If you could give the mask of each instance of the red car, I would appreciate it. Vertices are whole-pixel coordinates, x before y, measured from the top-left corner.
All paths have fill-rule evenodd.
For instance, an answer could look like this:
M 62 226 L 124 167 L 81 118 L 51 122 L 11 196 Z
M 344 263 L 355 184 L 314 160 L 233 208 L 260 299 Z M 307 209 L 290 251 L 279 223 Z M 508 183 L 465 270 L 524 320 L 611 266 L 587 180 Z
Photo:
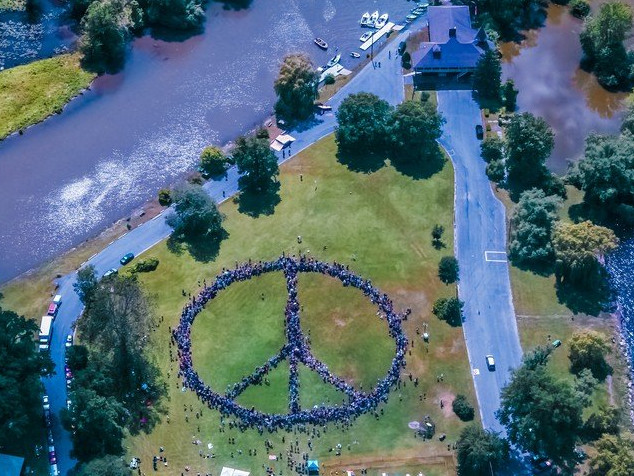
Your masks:
M 58 305 L 54 303 L 51 303 L 49 306 L 47 314 L 51 316 L 56 316 L 58 309 Z

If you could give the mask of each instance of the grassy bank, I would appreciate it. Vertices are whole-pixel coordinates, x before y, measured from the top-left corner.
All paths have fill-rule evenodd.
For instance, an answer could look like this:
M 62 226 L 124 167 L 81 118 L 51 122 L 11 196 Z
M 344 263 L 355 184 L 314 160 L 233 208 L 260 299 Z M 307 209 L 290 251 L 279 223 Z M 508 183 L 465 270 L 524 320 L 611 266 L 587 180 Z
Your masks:
M 26 9 L 26 0 L 0 0 L 0 12 L 5 11 L 18 11 Z
M 94 75 L 81 69 L 78 54 L 67 54 L 8 69 L 0 72 L 0 140 L 13 133 L 45 119 L 52 114 L 60 112 L 65 104 L 89 85 L 93 79 Z
M 451 411 L 452 395 L 463 392 L 471 402 L 475 402 L 462 331 L 437 320 L 430 311 L 436 297 L 454 295 L 455 287 L 442 285 L 436 276 L 438 259 L 452 249 L 453 195 L 453 173 L 450 163 L 430 179 L 420 180 L 407 176 L 387 165 L 372 174 L 354 173 L 335 159 L 336 146 L 331 135 L 281 167 L 281 201 L 272 215 L 255 218 L 239 213 L 237 204 L 227 202 L 221 206 L 229 238 L 222 242 L 218 257 L 211 263 L 196 262 L 189 254 L 174 255 L 163 242 L 148 252 L 160 259 L 159 271 L 143 276 L 144 286 L 156 299 L 157 313 L 165 319 L 153 337 L 153 353 L 167 380 L 170 397 L 166 404 L 169 417 L 149 435 L 128 438 L 129 456 L 139 456 L 146 465 L 163 445 L 171 474 L 185 470 L 217 473 L 224 465 L 264 474 L 263 465 L 286 469 L 288 445 L 291 441 L 332 470 L 371 468 L 368 474 L 379 475 L 381 468 L 438 474 L 455 474 L 453 455 L 446 444 L 455 442 L 463 425 Z M 264 434 L 221 427 L 218 413 L 203 407 L 191 392 L 182 392 L 176 375 L 177 365 L 169 360 L 169 326 L 175 326 L 186 299 L 180 291 L 195 292 L 204 278 L 207 282 L 225 266 L 233 266 L 236 261 L 271 259 L 282 253 L 309 252 L 320 259 L 345 263 L 393 297 L 397 309 L 410 307 L 413 311 L 404 328 L 414 343 L 404 371 L 406 387 L 394 391 L 377 418 L 370 414 L 359 418 L 346 430 L 331 424 L 316 437 L 301 432 Z M 227 289 L 199 315 L 192 332 L 194 365 L 212 387 L 223 393 L 228 383 L 236 382 L 280 348 L 283 336 L 284 279 L 273 273 Z M 376 317 L 374 308 L 354 289 L 344 288 L 336 281 L 316 275 L 300 275 L 299 288 L 304 330 L 310 334 L 314 352 L 334 371 L 356 385 L 367 387 L 383 374 L 393 355 L 393 342 L 387 337 L 385 322 Z M 239 397 L 239 402 L 267 410 L 285 411 L 287 403 L 287 373 L 282 364 L 271 374 L 269 385 L 251 388 Z M 339 401 L 340 396 L 305 369 L 300 369 L 302 406 Z M 420 421 L 427 414 L 436 422 L 437 434 L 446 433 L 447 440 L 422 442 L 408 427 L 409 421 Z M 431 247 L 431 228 L 438 223 L 447 229 L 444 251 Z M 432 342 L 425 347 L 416 331 L 427 323 Z M 266 452 L 263 440 L 269 439 L 274 448 Z M 409 379 L 409 373 L 420 382 L 416 388 Z M 268 454 L 278 454 L 279 461 L 269 461 Z M 335 456 L 335 446 L 341 445 L 341 456 Z M 436 380 L 440 373 L 446 375 L 443 383 Z M 203 457 L 213 452 L 215 459 Z

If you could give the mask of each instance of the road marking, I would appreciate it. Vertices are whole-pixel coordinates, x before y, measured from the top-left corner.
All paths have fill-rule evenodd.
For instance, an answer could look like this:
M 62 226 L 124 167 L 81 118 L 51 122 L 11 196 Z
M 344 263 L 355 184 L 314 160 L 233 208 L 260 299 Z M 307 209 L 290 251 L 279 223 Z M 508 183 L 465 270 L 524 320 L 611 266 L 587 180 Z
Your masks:
M 480 372 L 478 368 L 474 368 L 473 370 L 472 368 L 472 373 L 475 377 L 476 376 L 480 374 Z
M 490 262 L 495 262 L 506 263 L 507 261 L 507 256 L 506 252 L 500 251 L 485 251 L 485 261 Z

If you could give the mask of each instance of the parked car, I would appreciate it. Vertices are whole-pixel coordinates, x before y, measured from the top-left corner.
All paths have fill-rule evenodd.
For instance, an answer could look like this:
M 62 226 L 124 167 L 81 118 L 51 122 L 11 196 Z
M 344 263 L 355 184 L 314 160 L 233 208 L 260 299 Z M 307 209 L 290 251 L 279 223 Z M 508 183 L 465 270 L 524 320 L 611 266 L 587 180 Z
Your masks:
M 55 304 L 59 307 L 61 306 L 62 302 L 62 297 L 60 294 L 56 294 L 58 295 L 55 295 L 52 301 Z
M 121 265 L 125 265 L 132 261 L 133 260 L 135 256 L 132 252 L 125 254 L 121 259 L 120 261 Z
M 59 307 L 58 305 L 53 302 L 51 302 L 48 308 L 47 315 L 55 317 L 57 314 Z
M 532 456 L 531 463 L 535 471 L 535 473 L 539 474 L 548 473 L 552 472 L 553 468 L 553 464 L 548 458 L 536 456 Z
M 495 369 L 495 361 L 493 355 L 490 355 L 490 354 L 486 356 L 486 361 L 487 367 L 489 371 L 494 371 Z
M 50 410 L 45 410 L 44 413 L 43 417 L 44 419 L 44 423 L 47 429 L 49 429 L 52 427 L 52 423 Z
M 43 395 L 42 399 L 43 403 L 43 410 L 46 411 L 50 410 L 50 406 L 49 399 L 48 395 Z
M 68 334 L 66 338 L 65 347 L 67 348 L 72 346 L 73 344 L 73 336 L 72 334 Z
M 49 446 L 52 446 L 54 443 L 54 441 L 52 433 L 49 429 L 47 432 L 47 442 Z
M 69 411 L 71 409 L 72 401 L 70 399 L 66 399 L 66 406 Z
M 482 125 L 479 124 L 475 126 L 476 136 L 478 139 L 483 139 L 484 135 L 484 133 Z
M 106 278 L 110 276 L 118 273 L 118 271 L 116 268 L 112 268 L 108 270 L 103 274 L 103 278 Z
M 59 476 L 60 474 L 59 470 L 58 469 L 57 464 L 52 464 L 50 467 L 50 475 L 53 476 Z
M 56 464 L 57 464 L 57 460 L 56 456 L 55 447 L 53 446 L 49 446 L 48 448 L 48 452 L 49 462 L 51 465 Z

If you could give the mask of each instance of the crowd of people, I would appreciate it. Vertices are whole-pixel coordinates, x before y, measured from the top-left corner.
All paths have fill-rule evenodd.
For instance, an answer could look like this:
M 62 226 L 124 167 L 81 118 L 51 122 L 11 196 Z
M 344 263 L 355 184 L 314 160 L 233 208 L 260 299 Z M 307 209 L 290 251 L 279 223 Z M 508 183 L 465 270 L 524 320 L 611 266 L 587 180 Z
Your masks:
M 260 431 L 281 429 L 290 430 L 297 424 L 322 425 L 332 421 L 348 423 L 357 416 L 375 409 L 382 402 L 386 401 L 391 388 L 399 383 L 401 370 L 405 367 L 405 354 L 408 341 L 402 329 L 401 321 L 407 318 L 409 310 L 400 314 L 395 311 L 389 297 L 374 287 L 371 282 L 351 272 L 348 267 L 337 263 L 326 263 L 304 256 L 299 258 L 283 256 L 273 261 L 241 264 L 232 269 L 224 269 L 212 284 L 203 288 L 183 309 L 179 325 L 173 332 L 173 339 L 177 346 L 180 365 L 179 375 L 183 380 L 184 386 L 194 391 L 200 400 L 225 415 L 236 417 L 240 428 L 255 427 Z M 193 367 L 191 348 L 191 328 L 195 318 L 218 293 L 235 282 L 248 280 L 259 275 L 274 271 L 282 271 L 286 277 L 288 298 L 285 310 L 285 325 L 286 343 L 280 352 L 232 387 L 223 395 L 216 392 L 203 382 Z M 368 393 L 360 392 L 328 369 L 327 365 L 315 358 L 310 349 L 309 341 L 302 331 L 300 323 L 300 306 L 297 295 L 297 274 L 310 272 L 323 274 L 340 280 L 344 286 L 349 286 L 359 289 L 377 306 L 379 317 L 387 321 L 389 334 L 396 342 L 396 352 L 386 376 Z M 284 359 L 288 360 L 290 369 L 289 388 L 289 414 L 265 414 L 253 408 L 245 408 L 233 400 L 249 386 L 260 384 L 266 374 L 274 368 Z M 302 410 L 299 403 L 299 387 L 298 366 L 300 362 L 318 374 L 324 382 L 345 393 L 349 398 L 349 403 L 339 406 L 316 406 L 311 409 Z

